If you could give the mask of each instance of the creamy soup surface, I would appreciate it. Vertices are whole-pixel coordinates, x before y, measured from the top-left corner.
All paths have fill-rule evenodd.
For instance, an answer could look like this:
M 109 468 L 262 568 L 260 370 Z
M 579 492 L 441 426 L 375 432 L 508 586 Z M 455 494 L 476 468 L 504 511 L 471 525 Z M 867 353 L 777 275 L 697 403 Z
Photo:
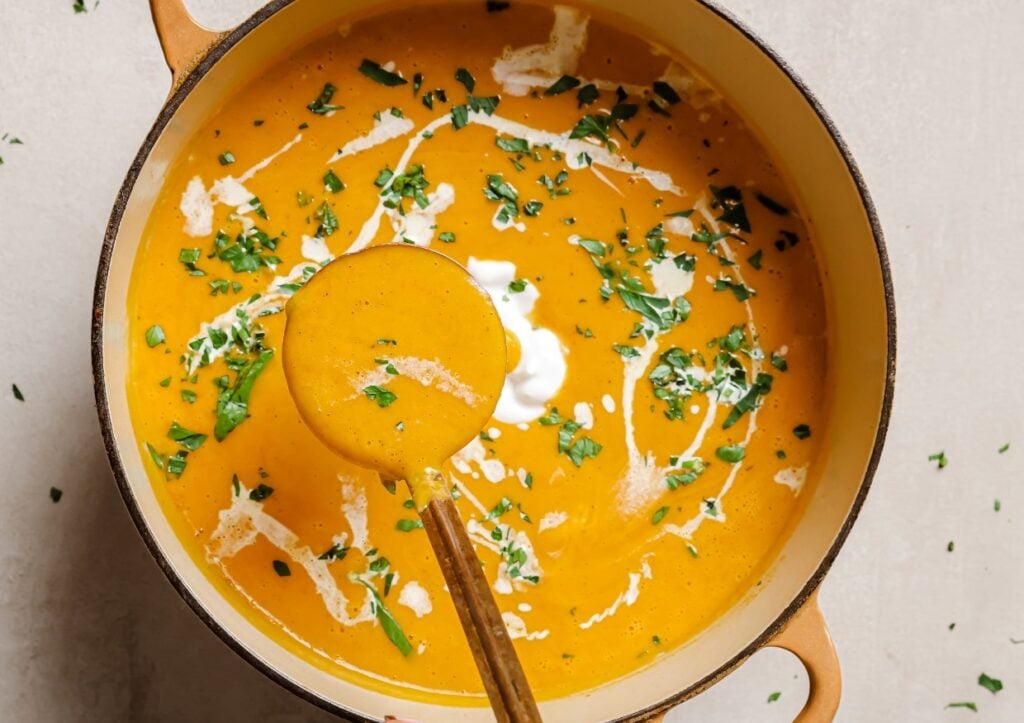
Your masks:
M 542 699 L 587 689 L 632 672 L 690 640 L 758 584 L 808 499 L 827 422 L 827 322 L 824 289 L 806 224 L 771 157 L 735 112 L 681 60 L 610 22 L 572 7 L 483 3 L 403 6 L 327 28 L 235 92 L 201 127 L 168 173 L 136 260 L 131 293 L 129 400 L 138 444 L 163 508 L 198 564 L 238 609 L 282 646 L 335 674 L 394 695 L 453 704 L 486 705 L 474 664 L 407 490 L 339 459 L 304 426 L 288 390 L 281 362 L 286 302 L 337 255 L 386 242 L 428 246 L 463 264 L 490 294 L 511 340 L 511 364 L 493 420 L 446 466 L 452 489 L 532 684 Z M 431 409 L 404 407 L 397 378 L 449 391 L 459 384 L 408 360 L 399 335 L 381 327 L 365 384 L 352 387 L 366 419 L 430 420 Z

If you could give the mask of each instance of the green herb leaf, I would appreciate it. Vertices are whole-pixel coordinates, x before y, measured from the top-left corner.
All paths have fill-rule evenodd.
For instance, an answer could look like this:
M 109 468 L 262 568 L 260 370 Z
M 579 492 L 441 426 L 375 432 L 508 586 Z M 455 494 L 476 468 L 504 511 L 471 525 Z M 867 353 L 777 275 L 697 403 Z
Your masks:
M 460 105 L 452 107 L 451 114 L 452 124 L 455 130 L 460 130 L 468 124 L 468 114 L 469 110 L 466 105 Z
M 403 85 L 409 83 L 406 79 L 395 73 L 385 69 L 379 64 L 374 61 L 367 59 L 363 59 L 361 64 L 358 69 L 360 73 L 374 81 L 383 85 L 391 87 Z
M 600 94 L 598 88 L 592 83 L 588 83 L 580 88 L 577 94 L 578 108 L 582 108 L 585 105 L 590 105 L 598 99 Z
M 272 495 L 274 492 L 274 488 L 262 483 L 259 483 L 256 488 L 250 491 L 249 495 L 249 499 L 253 501 L 262 502 Z
M 523 210 L 526 215 L 530 217 L 537 217 L 544 205 L 542 202 L 534 200 L 529 200 L 523 206 Z
M 14 398 L 18 401 L 24 401 L 24 397 L 22 393 L 17 384 L 11 384 L 12 391 Z
M 332 170 L 328 170 L 323 177 L 323 182 L 326 189 L 333 193 L 338 193 L 345 189 L 345 185 Z
M 319 96 L 313 101 L 307 105 L 308 110 L 319 115 L 326 115 L 334 111 L 341 109 L 342 106 L 332 105 L 331 101 L 337 89 L 332 83 L 326 83 L 323 88 Z
M 1009 450 L 1010 446 L 1009 442 L 1004 444 L 998 450 L 998 454 L 1002 454 Z
M 371 597 L 371 609 L 390 641 L 396 646 L 403 656 L 407 657 L 413 652 L 413 647 L 401 627 L 384 604 L 376 590 L 364 580 L 357 578 L 358 581 L 366 587 Z
M 545 96 L 552 96 L 560 94 L 577 87 L 582 83 L 578 78 L 567 75 L 563 75 L 543 92 Z
M 528 282 L 524 279 L 518 279 L 514 280 L 508 284 L 508 290 L 510 294 L 514 294 L 521 293 L 526 289 Z
M 290 568 L 286 562 L 276 559 L 272 561 L 272 565 L 275 572 L 279 577 L 289 577 L 291 574 Z
M 414 530 L 423 528 L 423 524 L 422 520 L 417 518 L 418 519 L 399 519 L 396 524 L 396 529 L 403 532 L 409 532 Z
M 944 451 L 941 451 L 934 454 L 928 455 L 928 460 L 937 462 L 938 469 L 942 469 L 946 467 L 948 463 L 948 460 Z
M 567 452 L 570 459 L 576 467 L 581 467 L 585 458 L 596 458 L 602 449 L 602 445 L 587 437 L 582 437 L 574 442 Z
M 330 548 L 320 555 L 318 557 L 319 560 L 330 562 L 344 560 L 351 547 L 333 544 Z
M 389 406 L 397 399 L 397 395 L 385 388 L 377 385 L 371 385 L 363 388 L 363 392 L 370 400 L 375 401 L 380 408 L 385 408 Z
M 681 101 L 681 97 L 671 85 L 666 82 L 658 80 L 653 83 L 653 89 L 655 94 L 670 105 L 675 105 Z
M 762 205 L 773 213 L 781 216 L 785 216 L 789 215 L 790 211 L 787 207 L 764 194 L 760 193 L 757 193 L 756 198 Z
M 777 691 L 770 693 L 766 702 L 771 703 L 776 702 L 781 696 L 781 692 Z
M 978 709 L 976 703 L 972 702 L 957 702 L 953 703 L 949 703 L 945 708 L 965 708 L 977 713 Z
M 456 240 L 456 235 L 454 232 L 446 231 L 440 233 L 438 237 L 439 241 L 446 243 L 454 243 Z
M 50 498 L 52 502 L 56 504 L 61 500 L 63 493 L 62 489 L 51 486 L 49 493 Z
M 273 350 L 265 349 L 254 359 L 244 364 L 238 371 L 234 384 L 230 387 L 224 387 L 218 396 L 217 417 L 214 429 L 214 435 L 218 442 L 223 440 L 232 431 L 248 417 L 248 403 L 255 381 L 264 370 L 273 356 Z
M 180 426 L 175 420 L 168 431 L 167 436 L 189 452 L 197 450 L 207 439 L 207 435 L 194 432 Z
M 468 93 L 472 94 L 474 92 L 476 81 L 473 75 L 465 68 L 460 67 L 456 71 L 454 76 L 456 80 L 464 85 Z
M 166 338 L 164 331 L 160 325 L 152 325 L 145 333 L 146 344 L 151 348 L 165 342 Z
M 793 428 L 793 433 L 797 438 L 802 440 L 811 437 L 811 431 L 810 427 L 806 424 L 800 424 Z
M 655 525 L 659 524 L 664 518 L 671 509 L 667 506 L 663 506 L 656 510 L 652 516 L 652 524 Z
M 496 137 L 495 142 L 498 147 L 503 150 L 509 152 L 527 154 L 530 152 L 529 142 L 525 139 L 521 138 L 508 138 Z
M 773 378 L 770 374 L 759 373 L 745 395 L 735 404 L 723 424 L 722 429 L 728 429 L 741 419 L 744 414 L 756 408 L 761 397 L 769 393 L 772 386 Z M 794 434 L 803 439 L 798 433 L 794 428 Z M 811 435 L 808 427 L 806 436 Z M 799 425 L 805 427 L 807 425 Z
M 761 249 L 752 254 L 747 260 L 751 267 L 757 270 L 761 270 L 762 266 L 762 257 L 763 253 Z
M 734 445 L 724 445 L 716 449 L 716 456 L 723 461 L 734 464 L 743 460 L 745 456 L 745 449 L 743 445 L 738 444 Z

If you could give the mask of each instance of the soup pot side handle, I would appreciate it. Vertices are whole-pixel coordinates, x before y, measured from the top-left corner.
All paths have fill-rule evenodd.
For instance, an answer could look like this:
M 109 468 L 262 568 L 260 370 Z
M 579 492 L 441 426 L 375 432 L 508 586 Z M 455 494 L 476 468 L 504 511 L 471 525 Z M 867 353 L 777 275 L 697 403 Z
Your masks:
M 796 723 L 826 723 L 834 719 L 840 703 L 842 687 L 841 666 L 831 637 L 817 599 L 816 589 L 780 632 L 767 645 L 788 650 L 799 658 L 806 668 L 809 678 L 809 695 L 806 703 L 796 719 Z
M 816 589 L 795 614 L 766 645 L 787 650 L 798 656 L 809 674 L 809 694 L 806 704 L 795 719 L 795 723 L 828 723 L 834 720 L 841 697 L 841 670 L 838 657 L 817 600 Z M 648 719 L 643 723 L 662 723 L 668 711 L 663 711 Z
M 224 35 L 197 23 L 188 11 L 183 0 L 149 0 L 154 24 L 166 61 L 172 73 L 172 90 L 176 89 L 207 52 Z

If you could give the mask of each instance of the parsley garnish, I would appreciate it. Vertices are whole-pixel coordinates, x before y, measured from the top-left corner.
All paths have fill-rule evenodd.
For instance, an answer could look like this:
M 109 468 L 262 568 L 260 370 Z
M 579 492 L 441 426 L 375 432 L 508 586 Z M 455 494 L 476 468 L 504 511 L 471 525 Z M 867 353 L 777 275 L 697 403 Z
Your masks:
M 368 59 L 363 59 L 358 71 L 375 82 L 391 87 L 407 84 L 408 80 L 395 73 L 387 70 L 377 63 Z
M 781 696 L 781 692 L 775 691 L 770 694 L 767 699 L 767 703 L 772 703 L 778 700 Z
M 179 252 L 178 261 L 183 264 L 188 273 L 193 276 L 202 276 L 206 273 L 196 266 L 201 254 L 200 249 L 196 248 L 182 248 Z
M 771 389 L 773 378 L 770 374 L 760 373 L 755 379 L 749 390 L 740 400 L 736 402 L 723 424 L 723 429 L 728 429 L 741 419 L 744 414 L 756 408 L 760 397 L 767 394 Z M 805 425 L 800 425 L 794 429 L 794 433 L 798 438 L 803 439 L 810 435 L 810 429 Z M 796 431 L 802 428 L 807 432 L 801 437 L 802 432 Z
M 526 289 L 528 282 L 524 279 L 518 279 L 514 280 L 508 284 L 508 290 L 510 294 L 514 294 L 521 293 Z
M 811 436 L 811 431 L 810 427 L 806 424 L 800 424 L 793 428 L 793 433 L 797 438 L 802 440 L 807 438 Z
M 160 325 L 154 325 L 149 327 L 145 333 L 146 344 L 151 348 L 165 342 L 166 338 L 164 331 Z
M 789 215 L 790 211 L 787 207 L 764 194 L 759 192 L 756 196 L 757 199 L 762 205 L 773 213 L 781 216 L 785 216 Z
M 451 112 L 452 124 L 455 130 L 460 130 L 468 124 L 468 107 L 464 105 L 453 106 Z
M 62 489 L 51 486 L 49 493 L 50 498 L 52 502 L 56 504 L 61 500 L 63 493 Z
M 667 506 L 663 506 L 656 510 L 652 516 L 652 524 L 655 525 L 659 524 L 664 518 L 671 509 Z
M 761 270 L 762 266 L 762 257 L 763 253 L 761 249 L 752 254 L 747 260 L 751 267 L 757 270 Z
M 401 627 L 384 604 L 376 590 L 367 582 L 359 577 L 355 579 L 366 587 L 371 597 L 371 610 L 377 619 L 388 638 L 399 650 L 406 657 L 412 653 L 413 648 Z
M 320 222 L 316 232 L 316 236 L 323 238 L 331 236 L 339 228 L 339 223 L 337 217 L 326 200 L 315 210 L 315 216 Z
M 735 185 L 721 188 L 714 186 L 709 187 L 713 200 L 712 207 L 721 210 L 722 214 L 715 219 L 721 222 L 727 224 L 745 232 L 750 232 L 751 229 L 743 201 L 742 192 Z
M 456 235 L 454 232 L 446 231 L 440 233 L 438 237 L 439 241 L 446 243 L 454 243 L 456 240 Z
M 197 433 L 180 426 L 175 420 L 168 431 L 167 436 L 189 452 L 197 450 L 207 439 L 207 435 L 201 433 Z
M 970 710 L 976 713 L 978 710 L 976 703 L 972 702 L 956 702 L 954 703 L 949 703 L 945 708 L 965 708 Z
M 743 445 L 738 444 L 734 445 L 724 445 L 716 449 L 716 456 L 723 461 L 734 464 L 743 460 L 745 456 L 745 449 Z
M 344 560 L 351 547 L 333 544 L 330 548 L 320 555 L 319 555 L 317 559 L 329 562 Z
M 371 385 L 363 388 L 363 392 L 370 400 L 375 401 L 380 408 L 385 408 L 389 406 L 397 399 L 397 395 L 383 387 L 376 385 Z
M 590 105 L 598 99 L 600 94 L 596 85 L 591 83 L 581 86 L 577 94 L 578 108 L 582 108 L 585 105 Z
M 520 138 L 506 138 L 496 137 L 495 142 L 497 146 L 504 151 L 518 153 L 526 154 L 530 152 L 530 147 L 527 140 Z
M 660 80 L 653 83 L 653 89 L 655 94 L 670 105 L 675 105 L 681 101 L 681 97 L 669 83 Z
M 326 83 L 323 88 L 319 96 L 313 101 L 306 106 L 313 114 L 325 115 L 341 108 L 342 106 L 332 105 L 331 101 L 337 89 L 332 83 Z
M 567 75 L 563 75 L 543 92 L 545 96 L 552 96 L 560 94 L 577 87 L 582 83 L 578 78 Z
M 249 499 L 258 502 L 262 502 L 274 493 L 274 488 L 260 482 L 257 487 L 249 492 Z
M 217 157 L 221 166 L 227 166 L 232 164 L 236 162 L 234 154 L 229 151 L 222 153 Z
M 422 520 L 417 518 L 418 519 L 399 519 L 396 524 L 396 529 L 403 532 L 409 532 L 414 530 L 423 528 L 423 524 Z
M 274 354 L 272 349 L 263 349 L 256 358 L 242 365 L 239 369 L 233 386 L 229 387 L 225 382 L 219 394 L 216 412 L 217 417 L 214 429 L 214 435 L 218 442 L 222 440 L 248 417 L 248 403 L 255 381 L 264 370 Z
M 456 71 L 454 76 L 456 80 L 464 85 L 468 93 L 472 94 L 475 88 L 476 81 L 473 75 L 465 68 L 460 67 Z
M 1005 453 L 1010 448 L 1010 444 L 1008 443 L 1003 444 L 998 450 L 998 453 L 1001 454 Z
M 948 460 L 946 456 L 944 451 L 937 452 L 939 453 L 932 454 L 928 456 L 928 460 L 937 462 L 938 469 L 942 469 L 946 467 L 948 463 Z
M 276 559 L 272 561 L 272 565 L 275 572 L 279 577 L 288 577 L 292 574 L 287 563 Z
M 18 401 L 24 401 L 24 397 L 22 393 L 17 384 L 12 384 L 11 387 L 14 398 Z
M 323 177 L 323 182 L 326 189 L 333 193 L 338 193 L 345 189 L 345 185 L 332 170 L 328 170 Z

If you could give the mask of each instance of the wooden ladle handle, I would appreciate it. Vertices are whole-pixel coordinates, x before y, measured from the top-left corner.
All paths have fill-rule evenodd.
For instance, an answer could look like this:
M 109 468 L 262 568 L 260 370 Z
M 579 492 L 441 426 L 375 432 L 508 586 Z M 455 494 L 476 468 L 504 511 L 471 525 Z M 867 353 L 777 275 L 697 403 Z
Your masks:
M 431 500 L 421 512 L 425 530 L 440 564 L 497 720 L 515 723 L 538 723 L 541 718 L 526 677 L 465 527 L 451 498 L 447 495 Z

